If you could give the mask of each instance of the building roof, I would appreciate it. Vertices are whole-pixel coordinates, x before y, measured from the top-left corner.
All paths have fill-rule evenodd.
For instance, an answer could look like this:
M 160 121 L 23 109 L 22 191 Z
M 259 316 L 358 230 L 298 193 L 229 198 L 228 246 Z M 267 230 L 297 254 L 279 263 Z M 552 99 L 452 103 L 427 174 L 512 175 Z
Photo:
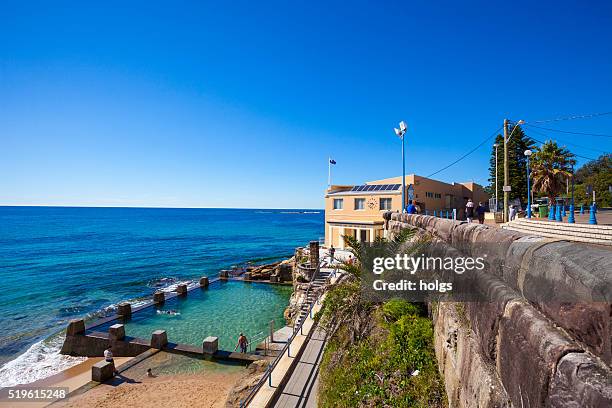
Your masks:
M 346 195 L 352 195 L 375 194 L 391 194 L 397 192 L 401 190 L 401 184 L 364 184 L 362 185 L 357 185 L 353 186 L 349 189 L 344 188 L 338 190 L 334 190 L 334 186 L 331 187 L 331 191 L 326 194 L 328 195 L 335 195 L 339 194 Z

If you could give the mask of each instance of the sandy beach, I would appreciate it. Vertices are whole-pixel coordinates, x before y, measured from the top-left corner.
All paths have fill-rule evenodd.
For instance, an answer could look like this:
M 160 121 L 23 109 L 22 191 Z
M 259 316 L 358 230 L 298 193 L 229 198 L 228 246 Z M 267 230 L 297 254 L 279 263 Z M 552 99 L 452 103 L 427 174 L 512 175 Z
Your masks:
M 54 407 L 93 407 L 108 408 L 121 406 L 138 407 L 152 407 L 152 406 L 185 408 L 190 407 L 224 407 L 228 395 L 235 382 L 243 376 L 240 372 L 231 373 L 210 373 L 163 375 L 153 378 L 134 378 L 114 384 L 102 384 L 85 393 L 54 405 Z
M 96 363 L 102 360 L 102 357 L 93 357 L 88 359 L 83 362 L 52 376 L 23 386 L 26 387 L 67 387 L 69 392 L 71 392 L 88 383 L 91 381 L 91 367 Z M 19 402 L 17 406 L 24 408 L 39 408 L 49 405 L 45 402 Z M 118 357 L 115 360 L 118 366 L 132 359 L 131 357 Z M 0 408 L 16 406 L 13 402 L 0 402 Z

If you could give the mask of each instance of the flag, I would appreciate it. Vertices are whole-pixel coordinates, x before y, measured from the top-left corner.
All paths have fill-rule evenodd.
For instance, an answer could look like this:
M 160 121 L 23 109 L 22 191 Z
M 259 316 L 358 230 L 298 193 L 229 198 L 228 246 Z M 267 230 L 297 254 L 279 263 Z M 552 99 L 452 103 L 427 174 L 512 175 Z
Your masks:
M 330 159 L 329 162 L 330 164 L 335 165 L 336 163 L 336 161 L 332 159 Z

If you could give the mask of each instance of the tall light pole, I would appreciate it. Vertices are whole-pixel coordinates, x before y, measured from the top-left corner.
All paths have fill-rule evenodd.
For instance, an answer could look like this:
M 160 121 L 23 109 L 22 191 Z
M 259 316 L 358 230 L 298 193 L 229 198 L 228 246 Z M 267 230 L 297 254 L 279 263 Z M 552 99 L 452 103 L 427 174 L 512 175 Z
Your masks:
M 529 164 L 530 156 L 532 155 L 532 151 L 528 149 L 529 150 L 525 150 L 524 155 L 526 156 L 527 166 L 527 192 L 528 196 L 527 205 L 527 218 L 530 219 L 532 215 L 531 212 L 531 198 L 530 177 L 530 171 Z
M 572 188 L 571 203 L 569 209 L 570 214 L 569 215 L 568 219 L 568 223 L 575 223 L 575 218 L 574 213 L 575 209 L 574 202 L 574 192 L 575 188 L 574 179 L 574 164 L 572 161 Z
M 504 118 L 503 128 L 504 138 L 504 185 L 503 189 L 504 195 L 504 203 L 503 214 L 504 222 L 508 222 L 508 215 L 509 193 L 510 189 L 509 180 L 509 174 L 508 151 L 508 143 L 517 126 L 525 123 L 525 121 L 521 120 L 518 121 L 513 128 L 511 133 L 508 136 L 508 128 L 509 120 Z
M 495 149 L 495 212 L 497 212 L 499 207 L 498 202 L 498 146 L 500 146 L 496 143 L 493 145 Z
M 401 139 L 402 145 L 402 181 L 401 202 L 401 213 L 405 212 L 405 160 L 404 137 L 407 130 L 407 124 L 402 120 L 399 124 L 399 128 L 394 128 L 396 135 Z

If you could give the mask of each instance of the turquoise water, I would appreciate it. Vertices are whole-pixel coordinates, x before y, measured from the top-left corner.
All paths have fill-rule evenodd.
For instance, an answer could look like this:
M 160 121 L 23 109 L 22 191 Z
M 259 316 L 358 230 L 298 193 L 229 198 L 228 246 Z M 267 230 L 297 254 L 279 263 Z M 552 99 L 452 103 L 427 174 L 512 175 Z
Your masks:
M 204 338 L 214 336 L 219 338 L 219 349 L 233 351 L 240 332 L 244 333 L 249 341 L 255 340 L 268 332 L 269 322 L 274 319 L 277 329 L 285 325 L 283 315 L 292 291 L 290 286 L 230 281 L 226 282 L 215 282 L 206 290 L 197 288 L 188 292 L 188 296 L 169 300 L 160 307 L 150 307 L 133 314 L 132 318 L 124 323 L 127 336 L 149 339 L 154 330 L 165 329 L 170 342 L 201 346 Z M 110 322 L 93 330 L 107 331 L 109 326 L 117 322 Z M 181 314 L 175 315 L 161 314 L 157 311 L 173 311 Z
M 231 362 L 227 361 L 211 361 L 201 358 L 162 351 L 146 359 L 125 371 L 123 375 L 129 378 L 145 378 L 148 368 L 152 369 L 154 375 L 159 376 L 179 374 L 196 374 L 200 373 L 221 374 L 242 374 L 245 370 L 244 363 Z
M 202 276 L 218 274 L 219 270 L 250 261 L 258 264 L 291 256 L 295 248 L 324 235 L 324 211 L 284 210 L 216 209 L 73 208 L 55 207 L 0 207 L 0 346 L 0 386 L 29 382 L 53 374 L 63 367 L 73 365 L 76 361 L 57 354 L 63 340 L 61 333 L 70 319 L 81 317 L 93 318 L 112 313 L 116 304 L 126 300 L 135 302 L 148 297 L 156 290 L 180 281 L 195 280 Z

